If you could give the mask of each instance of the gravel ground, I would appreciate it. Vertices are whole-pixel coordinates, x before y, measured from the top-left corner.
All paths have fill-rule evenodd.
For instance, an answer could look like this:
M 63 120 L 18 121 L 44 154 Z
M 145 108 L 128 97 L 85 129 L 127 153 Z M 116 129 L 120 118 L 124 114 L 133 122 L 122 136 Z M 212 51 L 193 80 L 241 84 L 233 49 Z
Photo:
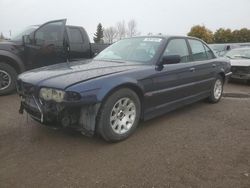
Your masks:
M 109 144 L 98 138 L 89 138 L 71 130 L 53 130 L 40 125 L 24 116 L 18 114 L 19 100 L 17 95 L 1 96 L 0 99 L 0 187 L 16 187 L 20 188 L 25 187 L 100 187 L 119 187 L 123 188 L 128 187 L 136 188 L 143 187 L 157 188 L 168 187 L 220 187 L 229 188 L 250 187 L 250 98 L 224 97 L 220 103 L 211 105 L 205 102 L 199 102 L 146 122 L 142 122 L 134 135 L 125 141 L 115 144 Z M 228 84 L 225 88 L 225 92 L 241 92 L 250 93 L 250 86 L 233 84 Z
M 245 83 L 241 81 L 237 81 L 239 82 L 233 81 L 235 82 L 230 82 L 230 83 L 225 85 L 224 92 L 229 93 L 240 93 L 249 94 L 250 96 L 250 85 Z

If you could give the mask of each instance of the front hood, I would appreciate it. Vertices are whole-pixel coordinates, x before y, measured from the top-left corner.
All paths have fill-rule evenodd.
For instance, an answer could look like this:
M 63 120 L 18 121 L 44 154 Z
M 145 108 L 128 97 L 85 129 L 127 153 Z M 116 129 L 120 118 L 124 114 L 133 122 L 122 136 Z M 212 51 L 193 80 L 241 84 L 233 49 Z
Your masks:
M 62 63 L 58 64 L 37 69 L 32 70 L 19 75 L 19 79 L 20 79 L 24 82 L 29 83 L 33 85 L 51 87 L 60 89 L 64 89 L 75 84 L 85 81 L 103 76 L 112 74 L 129 70 L 141 65 L 137 63 L 122 63 L 112 62 L 100 61 L 89 60 L 85 61 L 79 61 L 72 63 Z
M 231 62 L 231 66 L 250 66 L 250 59 L 240 59 L 234 60 L 236 59 L 231 59 L 230 62 Z

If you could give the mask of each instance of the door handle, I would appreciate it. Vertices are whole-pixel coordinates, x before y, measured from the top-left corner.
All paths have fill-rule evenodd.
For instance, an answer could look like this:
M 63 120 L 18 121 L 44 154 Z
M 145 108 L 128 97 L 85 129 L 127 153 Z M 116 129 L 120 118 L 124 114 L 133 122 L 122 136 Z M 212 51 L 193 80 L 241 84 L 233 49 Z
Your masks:
M 195 72 L 195 68 L 190 68 L 190 70 L 189 68 L 190 72 Z

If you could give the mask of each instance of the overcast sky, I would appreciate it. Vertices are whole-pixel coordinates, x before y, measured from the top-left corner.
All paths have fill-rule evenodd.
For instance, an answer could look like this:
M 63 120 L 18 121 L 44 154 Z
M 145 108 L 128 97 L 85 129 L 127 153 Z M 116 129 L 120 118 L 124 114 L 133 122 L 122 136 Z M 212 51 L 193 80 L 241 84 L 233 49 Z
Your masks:
M 7 37 L 10 29 L 12 31 L 12 35 L 18 32 L 27 26 L 36 24 L 40 24 L 50 20 L 67 18 L 67 24 L 83 26 L 92 38 L 97 26 L 99 22 L 105 27 L 111 26 L 122 20 L 128 21 L 131 19 L 135 19 L 138 25 L 138 29 L 143 35 L 151 32 L 155 34 L 159 33 L 168 34 L 186 35 L 192 26 L 197 24 L 204 25 L 213 31 L 221 27 L 226 28 L 237 29 L 245 27 L 250 28 L 250 0 L 163 0 L 78 0 L 0 0 L 0 32 L 3 32 Z

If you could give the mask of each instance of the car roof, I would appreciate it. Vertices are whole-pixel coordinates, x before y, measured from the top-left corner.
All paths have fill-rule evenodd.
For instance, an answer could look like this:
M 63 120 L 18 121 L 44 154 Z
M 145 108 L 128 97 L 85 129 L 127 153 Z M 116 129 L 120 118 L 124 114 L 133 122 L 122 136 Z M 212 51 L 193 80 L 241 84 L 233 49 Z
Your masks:
M 131 38 L 162 38 L 166 39 L 173 38 L 181 38 L 194 39 L 202 41 L 201 39 L 194 37 L 182 35 L 144 35 L 140 36 L 136 36 Z

